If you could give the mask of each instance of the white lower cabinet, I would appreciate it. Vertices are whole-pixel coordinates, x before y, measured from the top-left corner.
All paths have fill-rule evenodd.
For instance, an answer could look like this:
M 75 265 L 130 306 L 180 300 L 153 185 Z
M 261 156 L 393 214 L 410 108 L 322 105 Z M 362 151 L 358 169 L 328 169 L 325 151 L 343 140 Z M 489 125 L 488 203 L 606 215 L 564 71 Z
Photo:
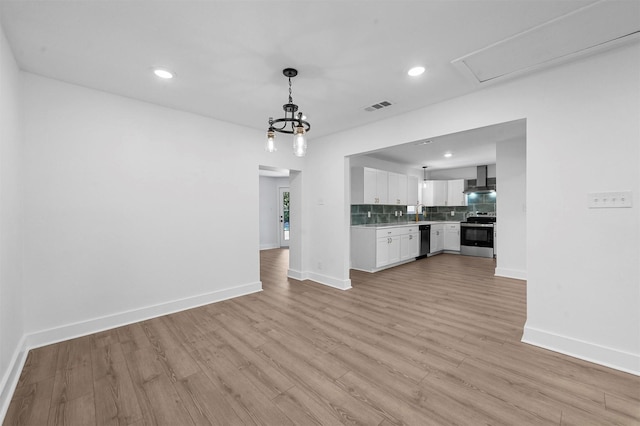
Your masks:
M 400 260 L 401 236 L 390 236 L 377 239 L 376 252 L 376 267 L 380 267 L 395 263 Z
M 415 258 L 419 256 L 420 248 L 420 234 L 417 226 L 411 226 L 403 229 L 401 236 L 400 260 L 405 260 Z
M 444 224 L 432 224 L 431 226 L 430 243 L 430 247 L 429 254 L 440 252 L 444 250 Z
M 386 227 L 379 229 L 372 227 L 351 227 L 351 268 L 370 272 L 374 272 L 399 263 L 412 260 L 419 255 L 420 247 L 420 235 L 417 225 Z
M 402 261 L 407 259 L 419 257 L 420 245 L 420 233 L 410 233 L 412 234 L 402 235 L 401 238 L 401 252 L 400 257 Z
M 444 243 L 444 250 L 449 251 L 460 252 L 460 223 L 448 223 L 444 225 L 445 230 Z

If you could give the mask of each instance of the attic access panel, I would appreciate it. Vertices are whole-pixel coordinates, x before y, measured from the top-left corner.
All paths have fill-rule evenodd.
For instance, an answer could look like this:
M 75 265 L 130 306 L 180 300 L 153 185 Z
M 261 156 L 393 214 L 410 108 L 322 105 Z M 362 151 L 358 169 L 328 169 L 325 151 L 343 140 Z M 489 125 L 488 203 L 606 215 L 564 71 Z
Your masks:
M 611 47 L 622 41 L 640 40 L 640 2 L 597 2 L 501 41 L 453 61 L 452 64 L 480 84 L 516 73 L 520 73 L 589 52 L 598 48 Z

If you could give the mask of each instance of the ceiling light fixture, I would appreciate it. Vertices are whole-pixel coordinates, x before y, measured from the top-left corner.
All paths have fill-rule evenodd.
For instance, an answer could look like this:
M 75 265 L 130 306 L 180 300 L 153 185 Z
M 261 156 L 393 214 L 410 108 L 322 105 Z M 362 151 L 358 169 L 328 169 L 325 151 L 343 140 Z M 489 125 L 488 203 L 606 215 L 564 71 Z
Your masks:
M 408 71 L 408 75 L 413 77 L 418 76 L 424 73 L 425 72 L 425 68 L 421 66 L 417 66 L 412 68 Z
M 267 138 L 265 146 L 265 150 L 269 152 L 276 152 L 275 141 L 275 132 L 293 134 L 293 151 L 295 156 L 302 157 L 306 154 L 307 144 L 305 135 L 310 129 L 310 124 L 306 119 L 302 112 L 298 112 L 299 107 L 293 103 L 291 78 L 297 76 L 298 70 L 291 68 L 287 68 L 283 70 L 283 75 L 288 78 L 289 84 L 289 94 L 288 103 L 284 104 L 283 109 L 286 115 L 282 118 L 274 119 L 270 117 L 268 122 L 269 126 L 267 133 Z
M 446 152 L 444 155 L 445 158 L 449 158 L 453 156 L 454 155 L 450 152 Z
M 423 166 L 423 188 L 426 188 L 427 186 L 427 166 Z
M 173 78 L 173 74 L 170 72 L 166 70 L 162 69 L 154 69 L 154 71 L 153 71 L 156 76 L 163 79 L 169 79 Z

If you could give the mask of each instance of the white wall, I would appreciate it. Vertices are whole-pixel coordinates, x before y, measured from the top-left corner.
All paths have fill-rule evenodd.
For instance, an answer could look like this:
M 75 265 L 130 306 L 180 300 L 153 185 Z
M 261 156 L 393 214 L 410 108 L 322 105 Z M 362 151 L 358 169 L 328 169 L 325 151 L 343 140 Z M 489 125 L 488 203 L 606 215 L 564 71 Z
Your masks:
M 289 186 L 289 178 L 279 178 L 264 176 L 260 176 L 259 183 L 259 209 L 257 213 L 259 216 L 260 240 L 260 250 L 280 247 L 279 236 L 279 188 Z
M 22 78 L 2 29 L 0 27 L 0 421 L 3 417 L 11 395 L 10 391 L 17 381 L 20 367 L 21 340 L 24 332 L 22 302 L 23 277 L 22 272 L 23 202 L 23 180 L 22 176 L 23 162 L 23 150 L 22 135 L 23 127 L 22 104 Z
M 265 133 L 28 74 L 26 78 L 26 214 L 25 269 L 26 330 L 30 335 L 27 344 L 34 346 L 163 313 L 259 290 L 259 227 L 255 201 L 259 198 L 258 165 L 265 164 L 281 168 L 303 168 L 292 156 L 269 155 L 262 150 Z
M 528 342 L 640 374 L 640 321 L 639 216 L 637 203 L 630 209 L 592 210 L 586 209 L 586 192 L 631 189 L 634 200 L 639 200 L 640 139 L 638 94 L 640 90 L 640 47 L 636 43 L 473 93 L 412 112 L 309 142 L 313 156 L 306 168 L 308 182 L 306 202 L 310 209 L 306 217 L 310 225 L 305 248 L 305 262 L 310 274 L 322 274 L 325 280 L 348 281 L 349 224 L 344 193 L 349 191 L 347 173 L 340 173 L 344 157 L 386 147 L 392 141 L 397 144 L 520 119 L 527 119 L 527 207 L 536 214 L 527 221 L 526 261 L 528 278 L 528 316 L 524 338 Z M 510 250 L 506 243 L 500 244 L 499 251 Z
M 405 165 L 393 162 L 382 160 L 364 155 L 360 156 L 354 156 L 350 158 L 350 167 L 369 167 L 387 171 L 412 176 L 418 177 L 422 180 L 422 171 Z
M 497 211 L 498 219 L 496 224 L 497 238 L 497 262 L 495 275 L 519 279 L 526 279 L 527 275 L 526 256 L 526 225 L 527 221 L 526 208 L 526 140 L 509 140 L 498 143 L 496 147 L 497 167 Z M 501 251 L 503 244 L 506 249 Z
M 427 173 L 428 179 L 440 180 L 459 179 L 477 179 L 477 166 L 473 166 L 471 167 L 466 167 L 438 170 L 428 171 Z M 487 164 L 487 177 L 496 177 L 496 164 Z

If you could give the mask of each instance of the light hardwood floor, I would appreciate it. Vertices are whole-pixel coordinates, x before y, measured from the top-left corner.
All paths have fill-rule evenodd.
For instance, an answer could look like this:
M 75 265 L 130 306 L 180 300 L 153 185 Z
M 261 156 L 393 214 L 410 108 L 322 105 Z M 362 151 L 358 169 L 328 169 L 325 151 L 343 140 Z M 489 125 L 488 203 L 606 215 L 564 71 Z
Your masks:
M 520 343 L 525 317 L 525 282 L 494 277 L 494 260 L 444 254 L 373 274 L 352 271 L 352 290 L 342 291 L 311 283 L 286 279 L 288 251 L 275 249 L 261 252 L 263 292 L 142 322 L 30 351 L 4 425 L 156 425 L 238 425 L 249 424 L 283 425 L 344 424 L 385 425 L 402 424 L 422 425 L 537 424 L 562 425 L 640 425 L 640 378 L 600 366 Z

